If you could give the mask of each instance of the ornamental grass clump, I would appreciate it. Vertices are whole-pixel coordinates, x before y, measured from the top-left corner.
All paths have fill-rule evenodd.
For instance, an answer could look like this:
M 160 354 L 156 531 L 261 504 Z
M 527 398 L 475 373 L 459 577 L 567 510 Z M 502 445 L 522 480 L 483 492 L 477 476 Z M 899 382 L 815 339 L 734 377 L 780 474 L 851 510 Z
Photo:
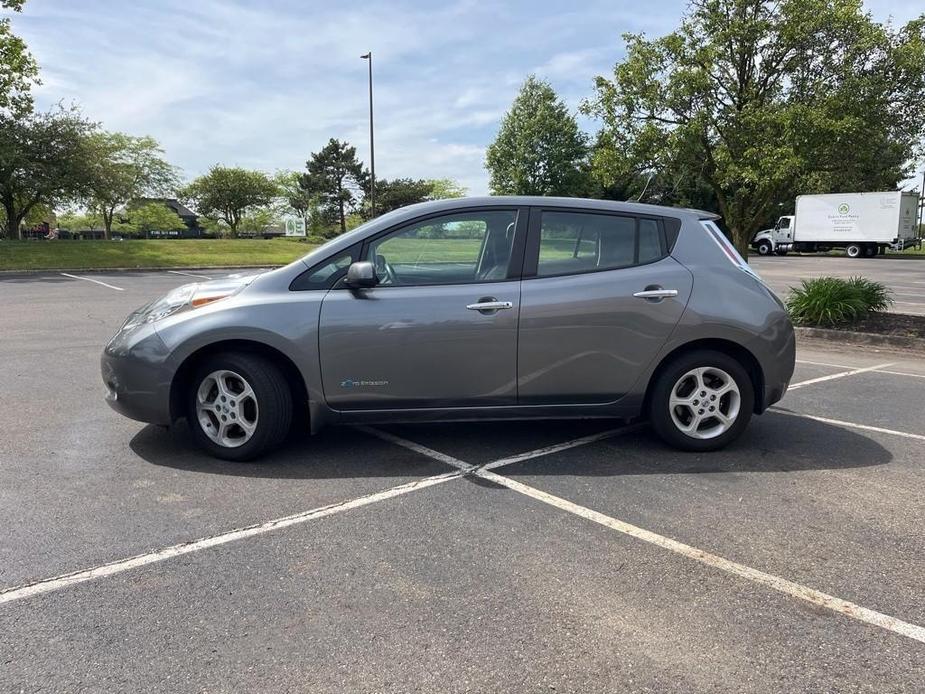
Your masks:
M 802 281 L 801 287 L 792 289 L 787 305 L 792 321 L 798 325 L 829 327 L 841 327 L 852 324 L 874 312 L 886 310 L 892 303 L 890 290 L 884 284 L 859 277 L 846 279 L 831 277 L 821 277 Z

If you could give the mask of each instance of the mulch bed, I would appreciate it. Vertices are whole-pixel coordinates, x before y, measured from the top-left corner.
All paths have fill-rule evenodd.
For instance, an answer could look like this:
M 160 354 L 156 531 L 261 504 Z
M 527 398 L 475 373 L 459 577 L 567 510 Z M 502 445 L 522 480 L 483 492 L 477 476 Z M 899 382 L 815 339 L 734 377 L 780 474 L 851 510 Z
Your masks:
M 837 327 L 836 329 L 863 333 L 869 333 L 902 337 L 925 338 L 925 316 L 881 312 L 883 313 L 872 313 L 866 318 L 851 324 Z

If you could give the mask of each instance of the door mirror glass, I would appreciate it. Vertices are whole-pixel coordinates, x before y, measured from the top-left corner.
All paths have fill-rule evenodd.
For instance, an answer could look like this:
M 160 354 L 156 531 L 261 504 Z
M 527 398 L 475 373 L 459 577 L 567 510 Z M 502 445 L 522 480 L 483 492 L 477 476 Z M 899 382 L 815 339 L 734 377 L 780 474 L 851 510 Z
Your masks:
M 374 265 L 370 262 L 362 261 L 352 263 L 347 270 L 346 283 L 349 287 L 364 288 L 374 287 L 380 283 Z

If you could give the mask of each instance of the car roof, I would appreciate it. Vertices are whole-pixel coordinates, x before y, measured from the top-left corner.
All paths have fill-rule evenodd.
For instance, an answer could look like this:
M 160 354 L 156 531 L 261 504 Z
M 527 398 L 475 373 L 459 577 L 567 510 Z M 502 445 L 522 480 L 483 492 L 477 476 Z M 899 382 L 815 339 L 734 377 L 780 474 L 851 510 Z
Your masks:
M 452 198 L 415 204 L 399 209 L 403 212 L 412 212 L 416 214 L 426 214 L 443 210 L 470 207 L 503 206 L 539 206 L 547 208 L 556 207 L 642 214 L 661 216 L 683 217 L 691 215 L 699 219 L 718 219 L 719 215 L 711 212 L 688 208 L 657 205 L 635 202 L 580 198 L 541 196 L 480 196 L 478 197 Z

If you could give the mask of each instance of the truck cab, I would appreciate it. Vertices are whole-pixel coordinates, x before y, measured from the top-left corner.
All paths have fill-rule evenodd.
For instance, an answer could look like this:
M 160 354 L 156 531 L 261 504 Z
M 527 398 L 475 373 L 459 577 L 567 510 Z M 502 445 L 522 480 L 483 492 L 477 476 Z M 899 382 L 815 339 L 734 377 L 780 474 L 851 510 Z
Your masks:
M 786 255 L 793 241 L 793 234 L 795 217 L 791 215 L 780 216 L 773 228 L 760 231 L 753 237 L 750 246 L 760 255 L 769 255 L 773 253 L 779 255 Z

